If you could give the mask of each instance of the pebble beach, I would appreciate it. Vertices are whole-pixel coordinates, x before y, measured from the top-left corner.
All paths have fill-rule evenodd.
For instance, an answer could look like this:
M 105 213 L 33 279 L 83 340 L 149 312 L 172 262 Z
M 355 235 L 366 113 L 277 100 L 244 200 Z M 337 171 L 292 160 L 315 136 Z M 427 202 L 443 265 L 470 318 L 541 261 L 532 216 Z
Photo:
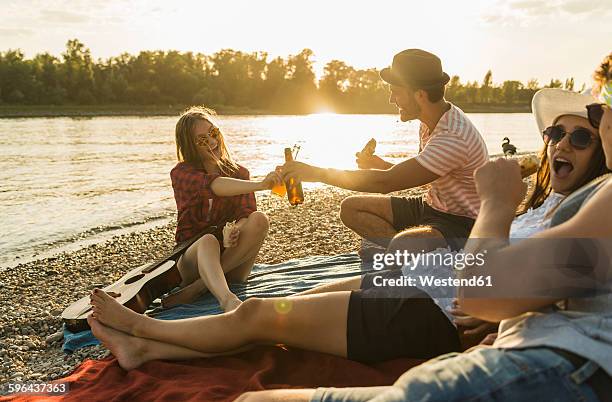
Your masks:
M 106 358 L 110 353 L 102 346 L 91 346 L 80 349 L 71 354 L 65 354 L 62 350 L 63 337 L 61 314 L 68 305 L 91 292 L 94 288 L 107 286 L 135 267 L 158 259 L 173 249 L 174 241 L 175 221 L 162 226 L 114 237 L 107 241 L 48 258 L 26 263 L 0 272 L 0 386 L 7 382 L 48 381 L 66 377 L 85 360 Z M 263 193 L 257 193 L 258 209 L 267 214 L 270 220 L 269 232 L 255 263 L 272 264 L 312 255 L 331 255 L 354 252 L 360 248 L 361 240 L 357 235 L 343 225 L 339 217 L 340 202 L 345 198 L 359 193 L 325 186 L 305 191 L 305 204 L 292 208 L 285 199 Z M 423 194 L 424 187 L 391 194 L 392 195 L 415 196 Z
M 80 349 L 69 355 L 64 353 L 61 348 L 63 339 L 61 313 L 71 303 L 88 294 L 93 289 L 111 284 L 132 268 L 157 259 L 173 249 L 175 222 L 148 230 L 115 237 L 108 241 L 45 259 L 19 265 L 0 273 L 0 383 L 23 381 L 47 381 L 67 376 L 86 359 L 99 359 L 107 356 L 109 352 L 102 346 L 92 346 Z M 360 244 L 360 238 L 343 225 L 339 217 L 340 202 L 346 197 L 356 193 L 326 186 L 305 192 L 305 204 L 291 208 L 286 199 L 264 194 L 258 196 L 258 209 L 266 213 L 270 219 L 269 233 L 256 262 L 272 264 L 296 258 L 314 255 L 331 255 L 356 251 Z M 404 194 L 421 194 L 423 189 L 415 189 Z

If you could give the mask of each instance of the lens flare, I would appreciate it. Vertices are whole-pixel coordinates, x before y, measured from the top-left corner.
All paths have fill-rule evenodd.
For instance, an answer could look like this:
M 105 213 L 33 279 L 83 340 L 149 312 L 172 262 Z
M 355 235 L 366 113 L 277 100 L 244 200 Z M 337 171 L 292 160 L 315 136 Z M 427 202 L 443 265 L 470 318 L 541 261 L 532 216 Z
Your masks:
M 283 300 L 279 300 L 275 301 L 274 306 L 276 312 L 280 314 L 288 314 L 292 309 L 292 303 L 291 301 L 286 299 L 281 299 Z

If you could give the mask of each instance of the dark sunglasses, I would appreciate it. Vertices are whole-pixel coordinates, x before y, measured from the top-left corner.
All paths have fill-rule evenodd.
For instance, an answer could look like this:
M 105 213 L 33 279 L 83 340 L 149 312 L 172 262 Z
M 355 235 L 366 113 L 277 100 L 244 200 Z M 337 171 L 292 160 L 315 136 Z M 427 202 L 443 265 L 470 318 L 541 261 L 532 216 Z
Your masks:
M 564 138 L 566 134 L 570 135 L 570 144 L 575 148 L 581 150 L 588 148 L 595 138 L 591 132 L 584 128 L 579 128 L 568 134 L 561 126 L 552 126 L 544 129 L 543 136 L 544 142 L 549 145 L 554 145 L 560 142 Z
M 594 103 L 586 106 L 589 123 L 595 128 L 599 128 L 604 111 L 604 104 L 598 103 Z

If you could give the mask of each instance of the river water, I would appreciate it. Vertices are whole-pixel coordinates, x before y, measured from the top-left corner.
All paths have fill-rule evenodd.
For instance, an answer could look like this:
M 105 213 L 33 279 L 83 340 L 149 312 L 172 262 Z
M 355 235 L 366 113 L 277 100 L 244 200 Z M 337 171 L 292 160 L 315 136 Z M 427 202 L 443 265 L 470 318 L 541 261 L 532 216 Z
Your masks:
M 115 234 L 165 223 L 175 215 L 175 207 L 169 174 L 176 161 L 174 138 L 175 117 L 95 117 L 91 118 L 34 118 L 0 119 L 0 222 L 2 229 L 0 240 L 0 269 L 68 249 L 103 240 Z M 217 119 L 236 160 L 250 170 L 252 176 L 261 176 L 283 162 L 283 147 L 299 144 L 302 148 L 297 159 L 323 166 L 355 169 L 354 156 L 372 136 L 378 140 L 377 154 L 393 162 L 415 154 L 418 149 L 418 122 L 401 123 L 396 115 L 354 115 L 316 114 L 305 116 L 222 116 Z M 490 154 L 500 154 L 502 137 L 508 136 L 521 152 L 538 150 L 542 144 L 531 114 L 468 114 L 485 138 Z

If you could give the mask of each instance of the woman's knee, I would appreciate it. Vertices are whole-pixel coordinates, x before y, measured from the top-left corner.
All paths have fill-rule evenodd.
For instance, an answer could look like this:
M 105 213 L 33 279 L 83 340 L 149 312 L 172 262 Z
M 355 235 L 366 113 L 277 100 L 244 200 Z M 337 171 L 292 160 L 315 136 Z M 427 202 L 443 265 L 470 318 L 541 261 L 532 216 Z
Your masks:
M 260 232 L 267 233 L 269 226 L 269 219 L 265 213 L 258 211 L 254 211 L 249 215 L 248 220 L 248 225 L 254 229 L 255 231 Z
M 219 242 L 216 237 L 212 234 L 206 234 L 196 241 L 196 243 L 198 248 L 202 247 L 203 248 L 219 248 Z

